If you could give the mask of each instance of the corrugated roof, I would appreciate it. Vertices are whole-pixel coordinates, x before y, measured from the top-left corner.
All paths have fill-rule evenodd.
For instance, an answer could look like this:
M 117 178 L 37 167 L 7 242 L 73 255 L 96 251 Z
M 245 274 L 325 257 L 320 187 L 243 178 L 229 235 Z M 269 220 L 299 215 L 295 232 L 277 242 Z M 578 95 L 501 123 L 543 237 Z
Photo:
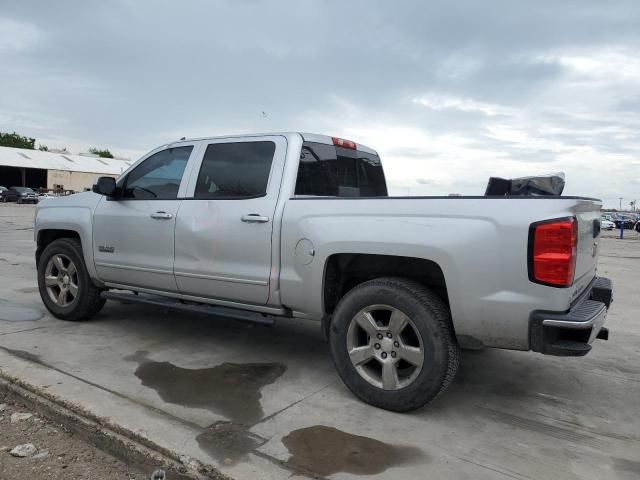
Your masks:
M 119 175 L 130 166 L 134 162 L 122 160 L 74 155 L 66 153 L 63 154 L 36 150 L 31 150 L 6 147 L 0 147 L 0 166 L 4 166 L 34 168 L 52 170 L 58 170 L 82 172 L 101 174 Z

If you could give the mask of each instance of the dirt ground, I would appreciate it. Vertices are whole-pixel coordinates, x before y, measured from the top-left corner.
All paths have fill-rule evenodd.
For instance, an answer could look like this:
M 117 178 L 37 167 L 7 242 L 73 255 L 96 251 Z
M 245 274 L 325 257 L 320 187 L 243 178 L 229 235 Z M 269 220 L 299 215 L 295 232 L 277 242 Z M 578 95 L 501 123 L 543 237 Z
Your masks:
M 0 480 L 73 479 L 149 479 L 150 473 L 141 472 L 134 467 L 128 465 L 110 455 L 95 448 L 64 428 L 34 414 L 29 418 L 11 423 L 11 416 L 15 413 L 31 413 L 27 408 L 10 400 L 0 393 L 0 442 Z M 9 453 L 14 447 L 31 442 L 37 449 L 36 457 L 16 458 Z M 43 458 L 37 458 L 39 453 Z

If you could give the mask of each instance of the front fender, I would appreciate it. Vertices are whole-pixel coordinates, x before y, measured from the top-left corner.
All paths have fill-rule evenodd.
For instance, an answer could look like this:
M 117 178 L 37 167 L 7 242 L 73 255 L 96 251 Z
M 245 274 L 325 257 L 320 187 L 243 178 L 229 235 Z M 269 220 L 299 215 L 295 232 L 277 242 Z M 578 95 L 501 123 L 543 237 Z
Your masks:
M 77 194 L 67 197 L 62 197 L 48 200 L 37 207 L 35 215 L 34 228 L 34 240 L 38 242 L 43 232 L 51 230 L 76 232 L 80 238 L 84 258 L 87 270 L 92 280 L 97 281 L 97 276 L 93 256 L 93 213 L 102 197 L 90 192 Z

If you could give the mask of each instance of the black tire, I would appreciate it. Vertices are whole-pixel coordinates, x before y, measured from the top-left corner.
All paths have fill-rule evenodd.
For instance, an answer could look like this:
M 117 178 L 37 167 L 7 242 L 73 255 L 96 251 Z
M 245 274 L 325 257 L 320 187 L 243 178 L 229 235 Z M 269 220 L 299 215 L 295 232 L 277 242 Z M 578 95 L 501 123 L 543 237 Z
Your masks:
M 363 283 L 349 291 L 340 301 L 335 310 L 329 331 L 329 340 L 334 363 L 339 374 L 346 386 L 359 398 L 366 403 L 385 409 L 400 412 L 407 412 L 421 407 L 436 397 L 446 389 L 455 376 L 459 364 L 460 350 L 454 333 L 449 309 L 437 295 L 418 283 L 400 278 L 380 278 Z M 358 371 L 350 359 L 347 344 L 347 333 L 350 325 L 357 313 L 374 305 L 387 305 L 404 313 L 413 323 L 412 327 L 422 338 L 423 361 L 421 369 L 413 381 L 404 387 L 394 390 L 386 390 L 367 381 Z
M 102 290 L 94 285 L 87 271 L 83 256 L 81 242 L 74 238 L 62 238 L 54 241 L 45 248 L 38 262 L 37 276 L 40 295 L 47 309 L 56 317 L 63 320 L 76 321 L 87 320 L 100 311 L 105 304 L 105 300 L 100 295 Z M 49 260 L 57 254 L 63 255 L 73 262 L 77 271 L 77 294 L 73 301 L 67 306 L 60 306 L 53 301 L 48 292 L 45 283 L 45 273 Z

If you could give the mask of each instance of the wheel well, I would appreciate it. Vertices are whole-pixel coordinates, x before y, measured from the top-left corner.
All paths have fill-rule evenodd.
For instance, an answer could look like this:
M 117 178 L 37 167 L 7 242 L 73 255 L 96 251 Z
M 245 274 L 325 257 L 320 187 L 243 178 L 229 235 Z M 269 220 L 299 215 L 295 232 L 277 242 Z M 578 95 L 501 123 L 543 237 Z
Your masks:
M 37 241 L 36 260 L 38 264 L 40 256 L 44 250 L 49 244 L 58 239 L 63 238 L 76 238 L 80 241 L 80 237 L 78 233 L 72 230 L 54 229 L 47 230 L 43 230 L 38 233 Z
M 388 255 L 362 254 L 336 254 L 329 257 L 326 263 L 323 292 L 325 315 L 331 315 L 339 301 L 349 290 L 362 283 L 375 278 L 392 276 L 410 279 L 428 287 L 441 298 L 447 306 L 449 302 L 444 275 L 439 265 L 433 261 L 419 258 Z

